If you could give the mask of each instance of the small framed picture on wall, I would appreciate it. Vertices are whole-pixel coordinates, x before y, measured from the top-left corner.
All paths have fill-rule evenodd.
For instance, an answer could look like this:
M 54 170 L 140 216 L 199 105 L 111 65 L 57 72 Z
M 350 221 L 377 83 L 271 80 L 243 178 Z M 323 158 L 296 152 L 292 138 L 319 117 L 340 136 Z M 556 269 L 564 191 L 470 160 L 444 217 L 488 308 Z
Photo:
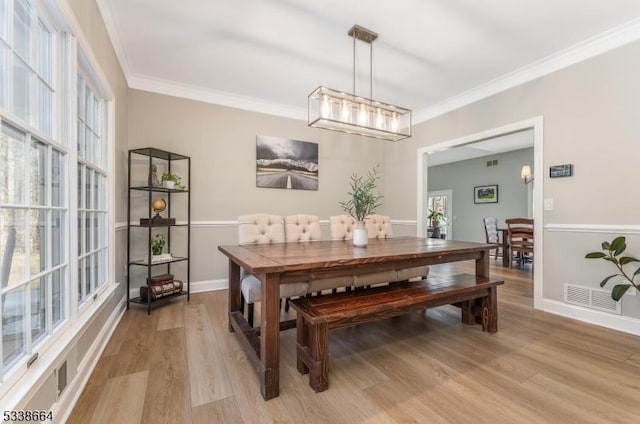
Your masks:
M 474 187 L 474 203 L 478 204 L 487 203 L 498 203 L 498 185 L 484 185 Z

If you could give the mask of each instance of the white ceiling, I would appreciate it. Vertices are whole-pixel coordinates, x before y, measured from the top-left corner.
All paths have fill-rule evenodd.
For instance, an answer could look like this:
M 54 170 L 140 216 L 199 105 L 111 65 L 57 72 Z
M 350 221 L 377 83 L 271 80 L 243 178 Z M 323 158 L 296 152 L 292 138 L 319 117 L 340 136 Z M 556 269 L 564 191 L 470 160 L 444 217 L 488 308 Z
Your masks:
M 379 39 L 373 43 L 373 98 L 413 109 L 415 122 L 523 82 L 640 37 L 640 0 L 377 0 L 234 0 L 97 0 L 130 87 L 137 88 L 302 119 L 306 119 L 306 96 L 319 85 L 352 92 L 353 44 L 346 31 L 355 23 L 379 33 Z M 358 74 L 357 94 L 369 96 L 369 54 L 367 45 L 357 42 Z

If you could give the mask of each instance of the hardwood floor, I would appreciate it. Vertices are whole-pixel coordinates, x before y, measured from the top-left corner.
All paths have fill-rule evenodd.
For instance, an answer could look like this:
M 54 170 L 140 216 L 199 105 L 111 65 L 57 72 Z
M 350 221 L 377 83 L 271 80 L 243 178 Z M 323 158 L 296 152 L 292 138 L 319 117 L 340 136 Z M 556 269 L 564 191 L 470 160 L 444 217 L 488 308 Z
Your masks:
M 234 336 L 227 331 L 226 291 L 195 294 L 188 304 L 184 298 L 153 311 L 149 317 L 143 309 L 133 307 L 125 313 L 70 417 L 69 423 L 406 423 L 636 423 L 640 416 L 640 338 L 538 311 L 532 309 L 531 272 L 492 266 L 491 276 L 505 278 L 506 284 L 498 288 L 499 312 L 499 331 L 495 334 L 482 333 L 479 325 L 470 327 L 460 324 L 460 311 L 450 305 L 411 315 L 330 332 L 330 385 L 327 391 L 315 394 L 308 384 L 308 377 L 297 373 L 295 355 L 295 328 L 281 333 L 281 397 L 265 402 L 260 395 L 257 376 Z M 473 263 L 433 266 L 431 273 L 473 272 Z

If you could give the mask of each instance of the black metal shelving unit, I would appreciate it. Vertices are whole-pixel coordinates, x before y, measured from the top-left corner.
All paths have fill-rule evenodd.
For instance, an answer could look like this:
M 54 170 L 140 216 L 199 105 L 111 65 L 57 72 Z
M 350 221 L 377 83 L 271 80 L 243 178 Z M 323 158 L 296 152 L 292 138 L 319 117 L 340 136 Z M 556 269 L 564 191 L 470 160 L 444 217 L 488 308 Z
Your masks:
M 128 155 L 128 184 L 127 225 L 127 310 L 130 303 L 142 304 L 147 306 L 147 313 L 150 314 L 152 308 L 174 298 L 187 295 L 187 300 L 190 300 L 190 258 L 191 222 L 191 195 L 189 190 L 191 181 L 190 169 L 191 171 L 190 157 L 154 148 L 149 147 L 129 150 Z M 165 267 L 167 273 L 171 273 L 171 265 L 179 262 L 186 262 L 186 279 L 183 283 L 183 289 L 178 293 L 151 300 L 151 288 L 149 287 L 146 300 L 140 296 L 130 297 L 132 267 L 147 267 L 147 284 L 151 281 L 152 273 L 159 267 Z M 166 228 L 167 238 L 167 247 L 171 252 L 171 234 L 173 228 L 183 231 L 186 227 L 186 256 L 174 256 L 171 260 L 152 263 L 152 229 Z M 168 217 L 172 217 L 171 204 L 172 196 L 187 196 L 186 223 L 164 224 L 158 224 L 152 223 L 153 214 L 151 206 L 155 192 L 167 194 L 166 209 Z M 162 165 L 168 172 L 172 172 L 172 166 L 177 161 L 186 161 L 186 189 L 170 188 L 154 185 L 152 178 L 152 165 Z M 131 222 L 132 194 L 136 191 L 147 192 L 148 225 L 136 224 Z M 132 230 L 144 231 L 140 229 L 147 229 L 147 259 L 132 259 Z M 149 159 L 145 169 L 140 170 L 147 173 L 147 185 L 138 185 L 132 186 L 132 169 L 135 165 L 132 160 L 138 157 Z

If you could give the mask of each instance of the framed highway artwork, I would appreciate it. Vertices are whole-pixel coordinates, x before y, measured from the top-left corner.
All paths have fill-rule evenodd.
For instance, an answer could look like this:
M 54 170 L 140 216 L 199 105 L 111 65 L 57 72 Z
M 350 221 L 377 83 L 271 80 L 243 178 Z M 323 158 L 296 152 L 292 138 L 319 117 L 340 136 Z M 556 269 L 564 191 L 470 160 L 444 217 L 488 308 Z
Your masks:
M 318 144 L 314 143 L 284 138 L 257 135 L 256 140 L 256 186 L 266 188 L 296 189 L 303 190 L 318 190 Z

